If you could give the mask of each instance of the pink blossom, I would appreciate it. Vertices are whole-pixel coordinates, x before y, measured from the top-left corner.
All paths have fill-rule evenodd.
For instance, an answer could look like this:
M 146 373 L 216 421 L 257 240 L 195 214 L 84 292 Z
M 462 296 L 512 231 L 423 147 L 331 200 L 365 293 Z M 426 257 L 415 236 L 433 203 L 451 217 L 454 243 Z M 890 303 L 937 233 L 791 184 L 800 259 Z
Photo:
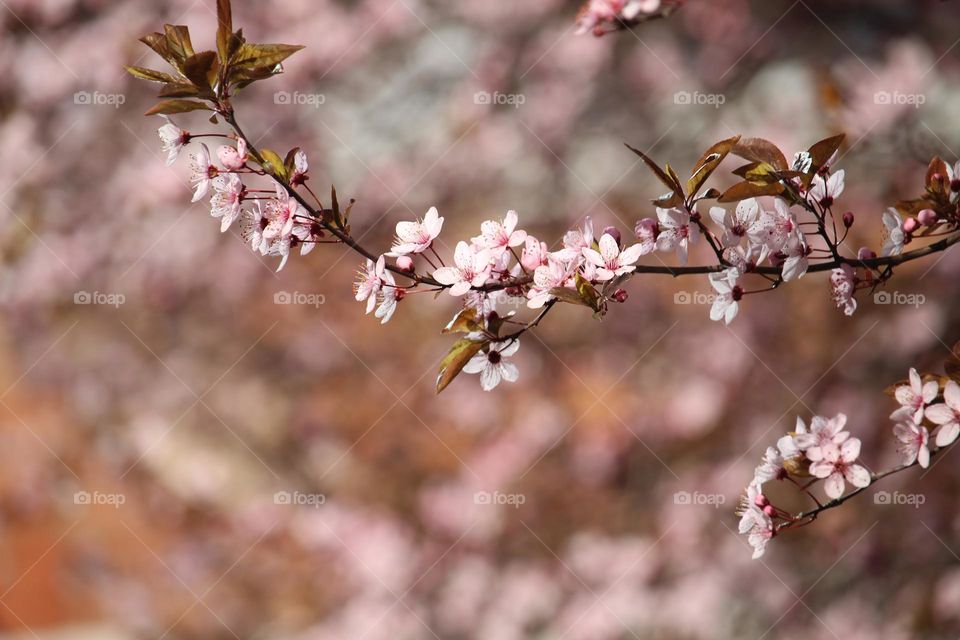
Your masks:
M 510 209 L 507 213 L 502 222 L 491 220 L 484 221 L 481 225 L 481 235 L 473 238 L 473 242 L 482 249 L 490 250 L 493 257 L 499 257 L 506 249 L 524 244 L 527 236 L 526 231 L 516 230 L 516 226 L 518 222 L 518 213 Z
M 225 232 L 240 215 L 244 186 L 237 174 L 224 174 L 214 179 L 213 183 L 215 193 L 211 200 L 211 216 L 221 217 L 221 232 Z
M 548 257 L 547 264 L 537 267 L 533 276 L 533 285 L 528 294 L 528 308 L 540 308 L 555 296 L 550 293 L 551 289 L 563 287 L 570 275 L 570 271 L 565 264 L 552 255 Z
M 367 259 L 365 269 L 358 273 L 358 279 L 355 285 L 355 299 L 359 302 L 366 301 L 366 314 L 371 313 L 376 305 L 378 295 L 382 287 L 382 279 L 385 272 L 385 258 L 381 255 L 375 263 L 371 260 Z
M 632 20 L 642 13 L 652 13 L 658 11 L 661 5 L 661 0 L 590 0 L 583 10 L 578 20 L 578 34 L 583 34 L 592 31 L 596 33 L 603 33 L 599 30 L 602 23 L 613 23 Z
M 822 448 L 830 446 L 839 446 L 849 438 L 849 432 L 844 430 L 847 419 L 846 414 L 840 413 L 832 418 L 817 416 L 812 417 L 809 432 L 796 434 L 795 441 L 799 449 L 804 452 L 810 460 L 822 458 Z M 798 428 L 803 424 L 798 420 Z
M 293 236 L 301 240 L 309 236 L 309 230 L 304 224 L 298 224 L 298 217 L 306 217 L 306 213 L 300 204 L 281 185 L 276 184 L 276 197 L 268 202 L 265 207 L 264 218 L 267 222 L 262 232 L 262 254 L 278 256 L 282 258 L 277 270 L 281 270 L 287 262 Z
M 902 253 L 906 239 L 906 235 L 903 229 L 903 220 L 896 208 L 890 207 L 882 214 L 882 221 L 884 228 L 884 242 L 881 251 L 881 255 L 885 256 L 898 255 Z
M 263 213 L 262 204 L 258 199 L 255 203 L 255 209 L 245 211 L 241 214 L 240 225 L 240 229 L 241 237 L 250 245 L 253 250 L 261 253 L 265 253 L 266 249 L 263 238 L 263 230 L 267 223 Z
M 396 228 L 397 239 L 391 249 L 390 256 L 396 256 L 421 253 L 428 249 L 441 232 L 444 218 L 439 216 L 436 207 L 431 207 L 427 212 L 422 220 L 414 221 L 404 221 L 397 223 Z
M 161 140 L 161 147 L 163 152 L 167 153 L 166 165 L 171 166 L 176 160 L 183 147 L 190 139 L 190 134 L 174 124 L 166 116 L 162 116 L 166 119 L 166 124 L 162 125 L 158 130 L 158 134 Z
M 594 240 L 594 233 L 593 224 L 591 218 L 587 215 L 583 228 L 570 230 L 566 232 L 563 238 L 564 249 L 556 252 L 557 257 L 561 260 L 568 262 L 580 259 L 582 257 L 584 249 L 592 248 Z
M 686 211 L 677 208 L 667 209 L 657 208 L 657 213 L 660 232 L 657 238 L 657 249 L 661 251 L 676 251 L 681 265 L 686 265 L 689 245 L 698 239 L 698 227 L 692 224 L 690 216 Z
M 605 232 L 598 242 L 599 251 L 592 249 L 584 249 L 584 255 L 587 261 L 597 266 L 596 280 L 606 281 L 633 271 L 636 263 L 642 254 L 643 248 L 639 243 L 621 250 L 613 236 Z
M 389 322 L 396 310 L 398 302 L 402 299 L 404 290 L 397 287 L 392 273 L 383 269 L 381 275 L 384 285 L 380 291 L 380 303 L 375 313 L 375 317 L 381 319 L 381 324 L 385 324 Z
M 191 168 L 192 170 L 191 181 L 195 186 L 194 195 L 191 202 L 196 202 L 205 197 L 212 185 L 213 179 L 217 177 L 219 173 L 218 168 L 212 164 L 208 147 L 201 142 L 198 152 L 191 155 Z
M 709 281 L 716 293 L 710 312 L 710 318 L 714 321 L 723 320 L 728 326 L 737 315 L 739 308 L 738 304 L 743 295 L 743 290 L 737 283 L 742 274 L 737 268 L 731 268 L 722 272 L 709 274 Z
M 781 251 L 787 244 L 791 236 L 798 228 L 794 214 L 790 210 L 790 205 L 780 198 L 776 198 L 774 202 L 775 208 L 773 212 L 765 211 L 760 214 L 757 219 L 748 229 L 748 237 L 754 243 L 766 247 L 771 253 Z
M 809 432 L 803 419 L 798 416 L 796 422 L 795 431 L 780 438 L 777 442 L 777 448 L 784 459 L 793 459 L 803 455 L 804 448 L 804 444 L 809 445 L 809 442 L 803 440 L 803 437 Z
M 765 453 L 763 461 L 756 469 L 754 475 L 753 484 L 761 486 L 766 482 L 772 480 L 785 478 L 787 473 L 783 465 L 784 459 L 778 449 L 773 447 L 768 447 Z
M 491 255 L 489 250 L 481 249 L 460 240 L 455 250 L 454 259 L 456 267 L 447 266 L 437 269 L 433 274 L 435 279 L 442 284 L 450 286 L 449 293 L 454 296 L 462 296 L 472 288 L 482 286 L 488 278 L 491 270 Z
M 517 380 L 519 372 L 515 365 L 504 360 L 515 354 L 519 347 L 518 339 L 490 343 L 485 351 L 481 351 L 472 357 L 463 368 L 463 373 L 474 374 L 479 373 L 483 391 L 489 391 L 496 387 L 502 379 L 512 383 Z
M 227 170 L 234 171 L 241 169 L 246 163 L 248 159 L 246 140 L 242 138 L 238 139 L 236 148 L 227 145 L 223 145 L 218 148 L 217 154 L 221 163 Z
M 659 226 L 657 220 L 650 218 L 646 218 L 637 222 L 635 226 L 635 234 L 637 239 L 643 248 L 642 256 L 653 252 L 656 248 L 657 237 L 659 234 Z
M 533 271 L 542 265 L 546 264 L 549 251 L 547 244 L 540 241 L 536 238 L 528 235 L 525 241 L 525 245 L 520 258 L 520 263 L 525 270 L 529 271 Z
M 925 412 L 927 419 L 939 426 L 936 432 L 936 445 L 941 448 L 954 442 L 960 434 L 960 384 L 950 379 L 946 384 L 944 390 L 944 398 L 945 402 L 929 406 Z
M 789 237 L 787 243 L 783 249 L 783 253 L 786 257 L 782 265 L 781 271 L 784 282 L 788 282 L 803 277 L 809 268 L 809 264 L 808 257 L 810 253 L 810 249 L 806 242 L 805 236 L 798 227 Z
M 911 367 L 909 374 L 909 384 L 897 386 L 894 392 L 895 399 L 902 406 L 891 414 L 890 418 L 895 421 L 910 420 L 917 424 L 921 424 L 924 414 L 924 407 L 930 403 L 937 396 L 939 389 L 938 383 L 934 379 L 924 383 L 916 369 Z
M 811 183 L 811 187 L 808 194 L 808 198 L 826 208 L 831 207 L 835 199 L 843 193 L 845 187 L 844 182 L 845 170 L 840 170 L 826 179 L 818 173 L 813 179 Z
M 844 264 L 839 268 L 832 270 L 830 280 L 832 296 L 838 308 L 842 309 L 847 316 L 852 316 L 857 308 L 857 303 L 854 297 L 857 283 L 857 279 L 854 269 L 847 264 Z
M 916 460 L 922 468 L 928 468 L 930 460 L 929 434 L 927 429 L 910 421 L 905 421 L 895 424 L 893 432 L 900 443 L 898 450 L 903 465 L 912 465 Z
M 710 212 L 710 217 L 718 225 L 723 228 L 722 245 L 726 247 L 739 246 L 747 234 L 749 228 L 756 220 L 760 210 L 759 204 L 755 198 L 750 198 L 739 202 L 733 212 L 721 207 L 711 207 Z
M 748 542 L 754 548 L 753 559 L 758 559 L 764 554 L 767 544 L 774 536 L 776 532 L 774 523 L 772 518 L 761 505 L 769 504 L 757 484 L 753 483 L 748 486 L 746 495 L 741 502 L 741 517 L 738 528 L 740 534 L 748 535 Z
M 824 490 L 830 498 L 837 499 L 844 493 L 845 481 L 858 488 L 868 487 L 871 482 L 871 476 L 867 469 L 856 463 L 861 447 L 861 441 L 856 438 L 848 438 L 841 445 L 829 444 L 821 448 L 809 449 L 806 454 L 811 461 L 810 473 L 817 478 L 825 479 Z
M 304 151 L 298 149 L 294 155 L 294 170 L 290 180 L 293 185 L 303 184 L 308 179 L 307 175 L 309 168 L 307 157 Z

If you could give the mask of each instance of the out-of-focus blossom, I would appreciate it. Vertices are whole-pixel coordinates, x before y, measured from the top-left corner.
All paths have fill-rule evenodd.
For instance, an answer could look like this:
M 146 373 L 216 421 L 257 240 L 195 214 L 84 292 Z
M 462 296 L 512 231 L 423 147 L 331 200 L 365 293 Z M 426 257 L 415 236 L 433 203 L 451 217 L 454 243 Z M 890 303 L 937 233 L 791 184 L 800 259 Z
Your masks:
M 854 269 L 849 264 L 844 264 L 838 268 L 831 271 L 830 283 L 832 296 L 838 308 L 842 309 L 845 315 L 852 316 L 855 312 L 857 308 L 857 302 L 854 296 L 856 291 L 857 279 Z
M 928 468 L 930 461 L 929 434 L 926 428 L 918 425 L 912 421 L 904 421 L 896 424 L 893 430 L 895 436 L 900 443 L 898 450 L 903 465 L 910 465 L 916 461 L 922 468 Z
M 190 140 L 190 134 L 177 126 L 164 115 L 167 123 L 158 128 L 158 134 L 161 140 L 161 148 L 167 154 L 166 165 L 171 166 L 176 160 L 184 145 Z
M 896 208 L 890 207 L 882 214 L 882 221 L 884 228 L 884 242 L 881 251 L 881 255 L 885 256 L 898 255 L 902 253 L 906 238 L 906 235 L 903 229 L 903 220 Z
M 943 394 L 945 402 L 929 406 L 925 412 L 926 418 L 938 426 L 935 442 L 938 447 L 943 447 L 953 443 L 960 434 L 960 385 L 952 379 L 946 382 Z

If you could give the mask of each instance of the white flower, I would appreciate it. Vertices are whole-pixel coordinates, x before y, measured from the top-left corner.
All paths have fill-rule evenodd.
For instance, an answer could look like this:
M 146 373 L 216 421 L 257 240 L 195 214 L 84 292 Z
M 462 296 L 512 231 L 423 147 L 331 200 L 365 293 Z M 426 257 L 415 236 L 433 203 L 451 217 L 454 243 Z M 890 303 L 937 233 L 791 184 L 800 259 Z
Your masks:
M 936 445 L 941 448 L 954 442 L 960 434 L 960 385 L 956 382 L 951 380 L 946 383 L 944 391 L 944 403 L 933 405 L 927 408 L 925 414 L 928 419 L 939 426 L 936 432 Z
M 162 125 L 158 130 L 158 134 L 161 140 L 161 147 L 163 152 L 167 153 L 166 165 L 171 166 L 176 160 L 184 145 L 189 141 L 190 137 L 189 133 L 176 126 L 166 116 L 162 116 L 166 119 L 166 124 Z
M 489 276 L 491 265 L 491 255 L 489 250 L 485 249 L 479 250 L 474 246 L 460 240 L 456 248 L 454 256 L 455 267 L 441 267 L 434 272 L 434 278 L 443 285 L 452 285 L 449 291 L 450 295 L 461 296 L 468 292 L 471 288 L 483 286 Z
M 881 255 L 885 256 L 898 255 L 902 253 L 906 237 L 903 227 L 903 221 L 898 211 L 894 208 L 890 207 L 882 214 L 882 222 L 884 226 L 884 243 L 881 250 Z
M 257 200 L 255 210 L 244 211 L 241 215 L 240 222 L 240 232 L 241 236 L 251 247 L 255 251 L 262 253 L 266 250 L 264 246 L 263 237 L 263 230 L 266 225 L 266 221 L 263 213 L 261 201 Z
M 696 225 L 691 224 L 690 216 L 686 211 L 675 208 L 667 209 L 657 208 L 657 213 L 660 232 L 657 238 L 657 249 L 661 251 L 676 251 L 681 265 L 686 265 L 688 253 L 689 244 L 695 243 L 698 237 L 698 229 Z
M 791 236 L 797 228 L 797 222 L 787 202 L 780 198 L 775 198 L 775 211 L 771 212 L 765 211 L 760 214 L 754 223 L 750 225 L 747 231 L 749 239 L 755 244 L 764 246 L 772 253 L 780 251 L 785 247 Z
M 309 168 L 307 157 L 305 153 L 301 150 L 297 150 L 294 156 L 294 169 L 293 174 L 290 179 L 292 184 L 303 184 L 307 179 L 307 175 Z
M 444 218 L 439 216 L 436 207 L 431 207 L 427 212 L 422 220 L 416 221 L 401 221 L 396 226 L 397 239 L 389 255 L 393 257 L 413 253 L 421 253 L 429 248 L 434 240 L 438 237 L 442 229 Z
M 506 358 L 515 354 L 519 347 L 519 342 L 516 338 L 508 341 L 494 342 L 489 344 L 486 351 L 482 351 L 473 356 L 463 368 L 464 373 L 473 374 L 480 373 L 481 385 L 484 391 L 489 391 L 496 387 L 502 379 L 513 382 L 518 378 L 518 368 L 513 364 L 505 361 Z
M 755 197 L 738 202 L 735 212 L 729 211 L 721 207 L 711 207 L 710 215 L 714 222 L 723 228 L 722 243 L 724 247 L 739 246 L 747 234 L 748 229 L 755 222 L 759 212 L 759 205 Z
M 636 263 L 642 254 L 643 248 L 639 243 L 621 250 L 616 240 L 612 235 L 604 233 L 598 242 L 599 251 L 589 248 L 583 250 L 585 259 L 597 267 L 596 279 L 600 281 L 606 281 L 633 271 Z
M 376 305 L 378 295 L 382 287 L 382 278 L 385 271 L 385 258 L 381 255 L 375 263 L 371 260 L 367 259 L 365 270 L 358 272 L 359 278 L 355 285 L 355 298 L 358 302 L 362 302 L 366 301 L 366 314 L 371 313 Z
M 742 500 L 742 512 L 739 524 L 739 533 L 747 535 L 749 544 L 754 548 L 753 559 L 757 559 L 763 555 L 767 544 L 775 535 L 775 527 L 772 517 L 759 505 L 769 504 L 757 485 L 752 484 L 747 487 L 747 494 Z
M 810 430 L 804 433 L 798 431 L 795 440 L 796 444 L 806 455 L 811 460 L 818 459 L 823 457 L 822 451 L 824 447 L 833 446 L 839 446 L 849 438 L 849 432 L 843 430 L 847 419 L 845 414 L 841 413 L 831 418 L 819 416 L 814 416 L 811 421 Z M 803 423 L 798 418 L 798 428 Z
M 799 457 L 803 454 L 804 448 L 801 444 L 803 438 L 808 432 L 807 426 L 801 417 L 797 417 L 795 429 L 793 433 L 785 435 L 778 440 L 777 447 L 783 459 L 791 459 Z M 806 441 L 805 444 L 810 444 Z
M 228 145 L 223 145 L 218 148 L 217 154 L 222 165 L 228 170 L 235 171 L 244 167 L 248 159 L 246 140 L 243 138 L 238 139 L 236 148 Z
M 392 273 L 388 271 L 383 271 L 382 276 L 384 284 L 380 292 L 380 303 L 375 313 L 375 317 L 380 318 L 382 324 L 386 324 L 392 317 L 396 309 L 397 304 L 402 297 L 402 290 L 397 287 Z
M 755 471 L 753 483 L 761 487 L 765 482 L 786 477 L 787 473 L 783 465 L 784 459 L 777 448 L 771 447 L 767 447 L 762 464 L 755 469 Z
M 593 224 L 591 218 L 587 215 L 583 228 L 570 230 L 566 232 L 563 238 L 564 249 L 559 251 L 554 254 L 560 260 L 567 262 L 581 259 L 583 254 L 583 250 L 591 248 L 594 240 L 594 233 Z
M 555 297 L 549 292 L 555 288 L 563 287 L 571 272 L 562 262 L 551 255 L 547 259 L 547 264 L 536 267 L 533 277 L 533 284 L 528 294 L 528 307 L 533 309 L 540 308 Z
M 201 142 L 199 151 L 191 155 L 191 168 L 192 170 L 191 181 L 195 186 L 194 195 L 191 202 L 196 202 L 205 197 L 212 185 L 213 180 L 219 173 L 217 167 L 212 164 L 208 147 Z
M 473 238 L 474 244 L 481 248 L 490 250 L 492 258 L 498 256 L 507 249 L 511 247 L 516 247 L 525 243 L 527 232 L 515 229 L 518 222 L 518 215 L 516 211 L 509 210 L 502 222 L 491 220 L 484 221 L 481 225 L 481 235 Z
M 856 290 L 857 278 L 854 270 L 848 264 L 844 264 L 839 268 L 832 270 L 830 280 L 832 296 L 838 308 L 841 308 L 846 316 L 852 316 L 857 308 L 857 302 L 854 296 Z
M 783 263 L 781 270 L 784 282 L 788 282 L 803 277 L 807 271 L 809 266 L 808 258 L 810 251 L 803 233 L 798 227 L 789 237 L 783 251 L 786 258 Z
M 743 294 L 743 289 L 736 283 L 741 276 L 740 270 L 732 267 L 722 272 L 709 275 L 710 284 L 717 293 L 711 308 L 710 315 L 711 320 L 716 321 L 723 320 L 728 326 L 737 315 L 739 307 L 738 303 Z
M 221 218 L 221 232 L 225 232 L 241 213 L 242 194 L 245 188 L 237 174 L 226 174 L 216 177 L 213 181 L 215 193 L 211 200 L 211 216 Z
M 929 438 L 928 430 L 924 427 L 919 426 L 911 421 L 897 423 L 894 427 L 894 435 L 901 442 L 898 448 L 902 465 L 910 465 L 917 461 L 921 467 L 928 468 L 930 461 Z
M 858 488 L 868 487 L 872 480 L 869 471 L 861 465 L 855 464 L 860 452 L 861 444 L 860 440 L 856 438 L 848 438 L 841 445 L 831 444 L 818 448 L 812 448 L 807 451 L 807 455 L 812 461 L 810 468 L 810 473 L 817 478 L 825 479 L 824 489 L 826 494 L 833 499 L 837 499 L 844 493 L 845 481 Z
M 910 420 L 917 424 L 921 424 L 924 414 L 924 407 L 930 403 L 937 396 L 939 389 L 938 383 L 934 379 L 924 383 L 916 369 L 911 367 L 909 374 L 909 384 L 897 386 L 894 391 L 895 400 L 902 405 L 889 416 L 893 421 Z
M 826 179 L 818 173 L 812 180 L 808 197 L 815 202 L 819 203 L 822 207 L 827 208 L 831 207 L 836 198 L 840 196 L 844 190 L 844 177 L 845 173 L 842 169 Z

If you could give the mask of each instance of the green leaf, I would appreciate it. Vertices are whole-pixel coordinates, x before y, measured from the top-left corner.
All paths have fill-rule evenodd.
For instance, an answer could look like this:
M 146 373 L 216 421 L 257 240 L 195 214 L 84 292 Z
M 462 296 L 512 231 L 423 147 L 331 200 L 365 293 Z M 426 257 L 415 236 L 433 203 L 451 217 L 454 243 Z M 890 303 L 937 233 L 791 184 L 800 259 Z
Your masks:
M 161 101 L 145 113 L 145 115 L 154 115 L 161 114 L 165 115 L 188 112 L 198 110 L 211 110 L 206 104 L 197 101 L 177 99 Z
M 740 139 L 740 136 L 735 136 L 719 142 L 710 147 L 701 157 L 696 164 L 690 179 L 687 182 L 687 193 L 695 195 L 710 176 L 736 145 Z
M 575 282 L 578 293 L 584 304 L 592 309 L 597 313 L 602 313 L 604 309 L 602 296 L 593 285 L 578 272 L 575 275 Z
M 746 199 L 763 196 L 774 196 L 782 194 L 785 190 L 784 185 L 778 182 L 770 184 L 757 184 L 749 182 L 741 182 L 733 186 L 723 193 L 718 200 L 719 203 L 725 203 L 738 202 Z
M 732 153 L 746 160 L 756 163 L 764 163 L 769 165 L 780 171 L 787 171 L 790 167 L 786 158 L 782 151 L 773 143 L 762 138 L 748 138 L 742 140 L 733 148 Z
M 159 71 L 136 66 L 126 65 L 124 67 L 127 72 L 136 78 L 155 82 L 166 83 L 173 83 L 178 82 L 176 78 L 169 74 Z
M 294 53 L 305 47 L 297 45 L 275 44 L 259 44 L 243 43 L 233 56 L 231 62 L 236 67 L 251 69 L 263 67 L 274 67 Z
M 223 66 L 227 65 L 232 55 L 231 46 L 231 42 L 233 35 L 232 10 L 230 0 L 217 0 L 217 17 L 218 21 L 217 40 L 217 48 L 220 62 Z
M 670 175 L 662 169 L 650 158 L 647 155 L 625 143 L 625 146 L 642 159 L 647 166 L 661 182 L 671 190 L 682 201 L 684 196 L 678 180 L 674 180 Z
M 484 327 L 477 321 L 477 310 L 471 306 L 463 309 L 455 315 L 453 319 L 446 325 L 442 331 L 443 334 L 456 333 L 470 333 L 483 331 Z
M 260 155 L 263 161 L 262 166 L 267 172 L 279 178 L 286 179 L 286 171 L 283 161 L 277 153 L 269 149 L 260 149 Z
M 454 343 L 450 350 L 441 362 L 436 383 L 436 394 L 444 390 L 456 377 L 473 356 L 480 352 L 487 342 L 470 340 L 465 338 Z

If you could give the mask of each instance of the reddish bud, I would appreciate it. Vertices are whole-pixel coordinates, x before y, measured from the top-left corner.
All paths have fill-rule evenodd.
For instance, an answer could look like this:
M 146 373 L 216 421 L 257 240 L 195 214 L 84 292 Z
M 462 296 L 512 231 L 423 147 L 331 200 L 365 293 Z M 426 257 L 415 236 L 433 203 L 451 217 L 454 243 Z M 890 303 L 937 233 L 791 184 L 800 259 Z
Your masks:
M 609 226 L 604 228 L 603 234 L 607 234 L 612 236 L 619 246 L 621 242 L 621 236 L 620 231 L 615 227 Z
M 849 228 L 853 226 L 855 219 L 854 213 L 849 211 L 843 214 L 842 219 L 843 223 L 846 228 Z
M 625 303 L 629 296 L 628 292 L 624 289 L 621 288 L 616 290 L 613 294 L 612 299 L 619 303 Z
M 407 291 L 405 288 L 397 287 L 395 290 L 395 297 L 397 301 L 401 301 L 405 298 Z
M 857 256 L 859 260 L 869 260 L 874 259 L 878 256 L 874 251 L 867 247 L 861 247 L 858 251 Z
M 772 518 L 776 517 L 777 513 L 775 508 L 769 504 L 762 508 L 765 514 Z
M 925 209 L 920 211 L 918 215 L 918 220 L 922 225 L 927 226 L 933 226 L 937 221 L 938 217 L 935 211 L 929 209 Z
M 408 256 L 399 256 L 396 261 L 396 266 L 401 270 L 407 272 L 412 272 L 414 269 L 414 263 L 412 259 Z
M 917 219 L 913 218 L 908 218 L 903 222 L 902 227 L 903 231 L 908 234 L 912 234 L 921 226 Z

